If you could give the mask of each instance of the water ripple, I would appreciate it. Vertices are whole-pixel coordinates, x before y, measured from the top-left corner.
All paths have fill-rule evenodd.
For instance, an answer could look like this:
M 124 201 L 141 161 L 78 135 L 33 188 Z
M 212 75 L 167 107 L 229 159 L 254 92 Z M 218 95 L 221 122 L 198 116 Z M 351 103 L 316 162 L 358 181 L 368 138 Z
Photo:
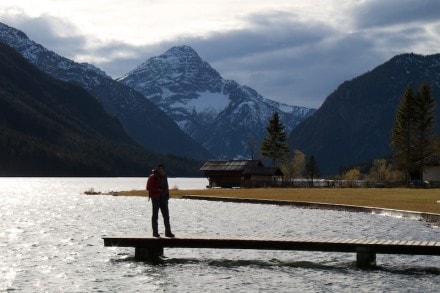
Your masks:
M 356 268 L 354 254 L 243 250 L 192 249 L 166 249 L 164 263 L 157 265 L 134 261 L 134 248 L 104 248 L 101 236 L 128 233 L 150 233 L 151 204 L 144 198 L 134 197 L 86 196 L 82 193 L 91 187 L 98 191 L 138 189 L 145 187 L 145 178 L 0 178 L 0 291 L 54 292 L 163 292 L 305 292 L 399 291 L 440 292 L 440 258 L 436 256 L 415 256 L 377 255 L 378 269 L 367 271 Z M 440 229 L 433 225 L 410 219 L 360 213 L 300 209 L 275 205 L 243 204 L 186 200 L 170 200 L 172 226 L 176 234 L 279 237 L 304 236 L 422 240 L 440 241 Z M 174 185 L 186 186 L 176 181 Z

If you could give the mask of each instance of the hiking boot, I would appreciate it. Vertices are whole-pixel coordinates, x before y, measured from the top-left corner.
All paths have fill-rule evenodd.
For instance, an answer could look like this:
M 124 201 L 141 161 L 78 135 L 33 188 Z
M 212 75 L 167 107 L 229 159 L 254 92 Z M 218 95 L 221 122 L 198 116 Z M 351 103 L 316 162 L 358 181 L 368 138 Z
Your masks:
M 165 234 L 166 237 L 174 238 L 176 236 L 172 233 L 170 232 L 168 232 L 166 233 Z

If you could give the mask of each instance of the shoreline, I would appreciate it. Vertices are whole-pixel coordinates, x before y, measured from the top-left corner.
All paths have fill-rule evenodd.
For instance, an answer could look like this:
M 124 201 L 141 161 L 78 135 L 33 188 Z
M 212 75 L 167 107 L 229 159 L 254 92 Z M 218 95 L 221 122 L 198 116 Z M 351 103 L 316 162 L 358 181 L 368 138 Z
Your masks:
M 308 202 L 328 204 L 368 207 L 410 211 L 429 213 L 440 214 L 440 189 L 411 189 L 401 188 L 383 189 L 373 188 L 369 189 L 363 188 L 333 188 L 329 189 L 325 188 L 264 188 L 256 189 L 198 189 L 188 190 L 170 189 L 170 196 L 178 198 L 189 195 L 195 196 L 199 196 L 255 199 L 300 202 Z M 133 190 L 129 191 L 108 192 L 115 196 L 149 196 L 145 190 Z
M 293 201 L 246 198 L 220 197 L 209 196 L 189 195 L 184 195 L 180 198 L 184 199 L 197 200 L 216 201 L 240 203 L 265 204 L 288 206 L 292 206 L 300 208 L 315 209 L 331 210 L 353 212 L 358 212 L 374 214 L 395 216 L 396 217 L 409 218 L 426 222 L 440 224 L 440 214 L 423 212 L 404 210 L 362 206 L 338 204 L 334 204 L 314 202 Z
M 440 189 L 434 189 L 384 188 L 373 188 L 369 189 L 363 188 L 333 188 L 329 189 L 325 188 L 256 188 L 254 189 L 216 189 L 188 190 L 170 189 L 170 197 L 175 198 L 181 198 L 225 201 L 283 205 L 290 205 L 305 208 L 328 209 L 357 212 L 361 212 L 381 214 L 388 214 L 400 217 L 408 217 L 421 220 L 440 223 Z M 114 196 L 139 196 L 148 197 L 146 190 L 131 190 L 132 191 L 109 192 Z

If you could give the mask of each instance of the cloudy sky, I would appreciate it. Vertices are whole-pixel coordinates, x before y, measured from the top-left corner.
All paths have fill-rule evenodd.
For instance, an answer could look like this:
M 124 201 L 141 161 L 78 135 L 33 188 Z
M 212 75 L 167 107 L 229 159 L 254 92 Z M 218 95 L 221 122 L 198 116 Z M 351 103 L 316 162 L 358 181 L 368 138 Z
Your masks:
M 340 84 L 372 69 L 398 54 L 412 52 L 425 55 L 440 53 L 440 1 L 435 0 L 224 0 L 0 0 L 0 21 L 23 31 L 33 40 L 61 55 L 79 62 L 93 63 L 114 78 L 122 76 L 147 59 L 161 54 L 171 47 L 178 45 L 190 45 L 226 79 L 233 79 L 241 84 L 250 86 L 267 98 L 293 105 L 318 108 L 329 94 Z

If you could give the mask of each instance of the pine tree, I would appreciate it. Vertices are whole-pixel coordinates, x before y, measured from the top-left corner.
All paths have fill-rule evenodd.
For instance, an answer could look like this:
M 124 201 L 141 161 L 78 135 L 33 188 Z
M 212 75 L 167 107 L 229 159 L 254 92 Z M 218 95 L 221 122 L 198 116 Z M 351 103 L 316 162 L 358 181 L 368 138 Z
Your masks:
M 275 168 L 277 160 L 281 160 L 285 158 L 289 151 L 286 141 L 287 141 L 287 136 L 285 132 L 285 127 L 280 121 L 278 112 L 274 112 L 272 116 L 266 129 L 267 131 L 267 137 L 263 141 L 260 149 L 262 153 L 262 156 L 267 157 L 272 159 L 273 165 Z
M 409 185 L 411 178 L 411 174 L 418 173 L 423 181 L 422 172 L 424 164 L 424 159 L 429 156 L 434 152 L 433 142 L 434 136 L 435 112 L 435 103 L 431 93 L 431 89 L 427 83 L 423 82 L 419 88 L 417 94 L 414 94 L 413 90 L 410 85 L 406 89 L 396 114 L 395 124 L 392 131 L 391 144 L 395 152 L 394 159 L 398 168 L 405 171 L 407 180 Z
M 412 164 L 414 155 L 413 142 L 414 138 L 413 138 L 415 103 L 415 97 L 411 86 L 407 86 L 397 111 L 394 126 L 392 130 L 391 145 L 395 152 L 394 155 L 394 159 L 398 168 L 405 171 L 408 182 L 410 181 L 410 175 L 413 168 Z
M 416 141 L 415 150 L 416 157 L 415 158 L 415 164 L 421 176 L 420 178 L 423 182 L 423 167 L 425 158 L 433 154 L 434 150 L 433 144 L 435 116 L 435 102 L 431 93 L 431 89 L 427 83 L 423 82 L 418 89 L 416 102 L 415 137 Z

